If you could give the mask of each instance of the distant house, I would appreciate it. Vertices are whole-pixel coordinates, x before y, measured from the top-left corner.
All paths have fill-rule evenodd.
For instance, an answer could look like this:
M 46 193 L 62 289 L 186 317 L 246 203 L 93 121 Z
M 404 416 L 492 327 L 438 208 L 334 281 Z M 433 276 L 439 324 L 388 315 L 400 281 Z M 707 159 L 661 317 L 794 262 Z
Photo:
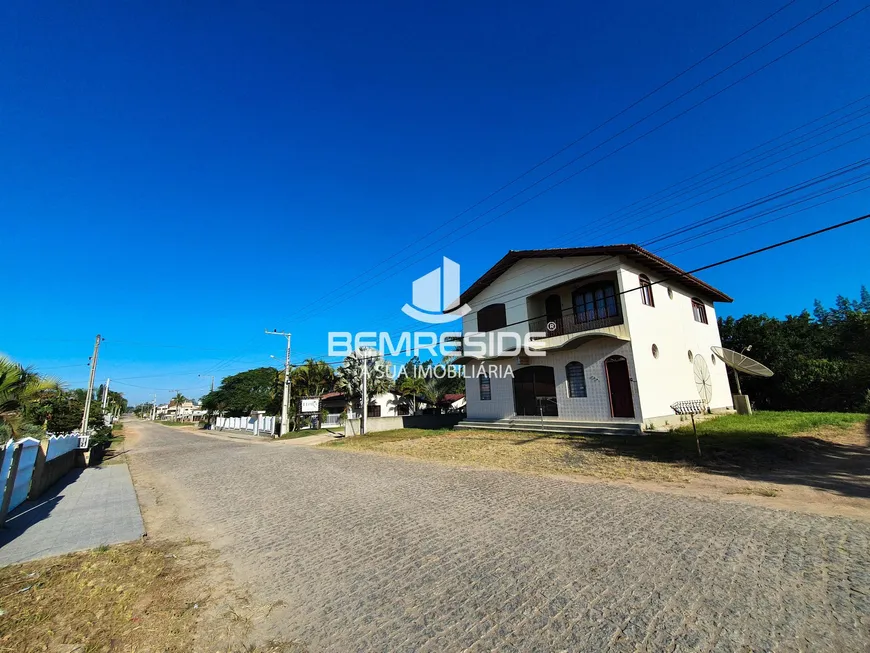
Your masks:
M 360 411 L 354 409 L 343 392 L 331 392 L 321 396 L 321 408 L 327 411 L 327 415 L 323 425 L 337 425 L 343 422 L 340 415 L 344 414 L 346 419 L 360 418 Z M 398 394 L 390 392 L 369 397 L 367 417 L 387 417 L 407 415 L 411 412 L 408 405 Z
M 183 401 L 180 406 L 176 404 L 175 400 L 171 400 L 168 404 L 158 405 L 156 410 L 157 420 L 166 421 L 182 421 L 197 422 L 206 415 L 206 411 L 200 406 L 191 401 Z
M 457 393 L 448 393 L 438 402 L 438 407 L 448 413 L 453 413 L 464 412 L 466 405 L 466 401 L 465 394 Z
M 532 332 L 541 334 L 533 339 L 530 347 L 544 356 L 508 355 L 488 341 L 483 352 L 459 358 L 466 370 L 467 426 L 489 427 L 524 422 L 539 425 L 605 423 L 631 433 L 646 423 L 660 424 L 676 418 L 670 406 L 676 401 L 699 399 L 694 369 L 707 369 L 712 390 L 711 410 L 733 408 L 725 366 L 712 355 L 711 346 L 721 345 L 714 302 L 732 302 L 731 297 L 635 244 L 597 247 L 511 251 L 464 292 L 459 303 L 470 305 L 473 311 L 463 318 L 463 332 L 513 332 L 523 337 Z

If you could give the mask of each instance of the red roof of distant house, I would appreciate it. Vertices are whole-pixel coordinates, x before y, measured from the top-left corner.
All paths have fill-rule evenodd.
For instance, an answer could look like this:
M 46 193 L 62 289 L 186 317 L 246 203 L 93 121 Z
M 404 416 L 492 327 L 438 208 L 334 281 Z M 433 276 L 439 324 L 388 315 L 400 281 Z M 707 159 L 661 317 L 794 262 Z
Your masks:
M 465 394 L 457 393 L 455 394 L 445 394 L 443 399 L 448 402 L 454 402 L 465 398 Z
M 337 392 L 333 392 L 327 393 L 321 396 L 321 400 L 325 400 L 337 398 L 342 398 L 344 397 L 344 393 L 335 391 Z

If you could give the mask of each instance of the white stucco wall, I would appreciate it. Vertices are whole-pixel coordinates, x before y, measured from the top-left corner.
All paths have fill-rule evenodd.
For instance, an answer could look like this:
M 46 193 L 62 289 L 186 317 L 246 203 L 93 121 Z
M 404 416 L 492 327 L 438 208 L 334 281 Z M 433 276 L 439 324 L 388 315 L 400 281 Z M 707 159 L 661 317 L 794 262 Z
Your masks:
M 507 325 L 513 325 L 505 329 L 523 336 L 529 331 L 527 320 L 538 317 L 543 314 L 543 304 L 536 314 L 529 314 L 527 299 L 529 296 L 579 277 L 591 276 L 617 270 L 619 262 L 615 257 L 571 257 L 556 259 L 525 259 L 518 262 L 469 302 L 473 312 L 463 318 L 463 333 L 477 331 L 477 311 L 493 303 L 505 303 Z M 563 309 L 567 309 L 571 305 L 570 290 L 564 290 Z
M 632 382 L 633 398 L 636 416 L 634 420 L 623 418 L 614 419 L 611 415 L 610 399 L 604 362 L 609 356 L 622 355 L 628 360 L 630 378 L 635 379 L 631 345 L 620 340 L 600 338 L 571 351 L 551 352 L 543 357 L 530 358 L 530 365 L 543 365 L 553 367 L 559 416 L 546 418 L 579 421 L 630 421 L 641 422 L 637 385 Z M 512 377 L 498 378 L 491 376 L 492 400 L 486 401 L 480 400 L 479 381 L 474 377 L 466 377 L 467 414 L 469 419 L 504 419 L 512 417 L 515 413 Z M 565 365 L 573 361 L 581 362 L 585 368 L 587 397 L 569 397 Z M 500 376 L 504 376 L 507 363 L 499 365 Z M 510 367 L 515 371 L 524 367 L 513 362 Z M 473 368 L 467 367 L 467 372 L 471 372 Z
M 713 395 L 711 405 L 712 409 L 731 408 L 732 402 L 725 365 L 711 354 L 711 346 L 721 346 L 714 306 L 707 299 L 699 297 L 706 305 L 708 325 L 694 321 L 690 291 L 675 284 L 663 283 L 652 287 L 655 307 L 643 305 L 640 291 L 626 292 L 623 296 L 623 305 L 631 339 L 642 415 L 644 419 L 675 415 L 670 407 L 675 401 L 699 399 L 694 380 L 693 365 L 688 355 L 703 356 L 710 371 Z M 639 287 L 639 274 L 645 273 L 654 284 L 661 278 L 645 270 L 626 264 L 620 269 L 620 286 L 626 290 Z M 659 358 L 653 358 L 652 344 L 658 345 Z M 672 299 L 668 293 L 668 288 L 672 289 Z

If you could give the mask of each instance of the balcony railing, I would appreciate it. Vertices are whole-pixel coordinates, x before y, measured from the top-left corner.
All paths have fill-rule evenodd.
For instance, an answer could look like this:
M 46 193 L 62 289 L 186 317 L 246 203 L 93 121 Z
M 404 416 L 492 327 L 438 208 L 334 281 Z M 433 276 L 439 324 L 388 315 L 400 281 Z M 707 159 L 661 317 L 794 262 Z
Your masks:
M 582 320 L 572 313 L 555 318 L 537 318 L 529 321 L 529 331 L 534 332 L 545 332 L 547 337 L 553 337 L 605 328 L 620 325 L 624 323 L 622 315 L 616 315 L 588 320 Z

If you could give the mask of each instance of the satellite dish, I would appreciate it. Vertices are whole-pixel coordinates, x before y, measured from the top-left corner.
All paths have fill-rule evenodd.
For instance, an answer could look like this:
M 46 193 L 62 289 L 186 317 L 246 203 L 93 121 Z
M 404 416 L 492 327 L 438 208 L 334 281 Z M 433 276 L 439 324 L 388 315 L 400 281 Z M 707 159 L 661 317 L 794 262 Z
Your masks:
M 708 366 L 705 359 L 700 355 L 696 355 L 693 361 L 694 381 L 700 398 L 705 405 L 709 405 L 712 398 L 712 382 Z
M 742 354 L 729 349 L 713 346 L 711 349 L 715 356 L 720 359 L 736 371 L 755 376 L 766 377 L 771 377 L 775 373 L 762 364 Z

